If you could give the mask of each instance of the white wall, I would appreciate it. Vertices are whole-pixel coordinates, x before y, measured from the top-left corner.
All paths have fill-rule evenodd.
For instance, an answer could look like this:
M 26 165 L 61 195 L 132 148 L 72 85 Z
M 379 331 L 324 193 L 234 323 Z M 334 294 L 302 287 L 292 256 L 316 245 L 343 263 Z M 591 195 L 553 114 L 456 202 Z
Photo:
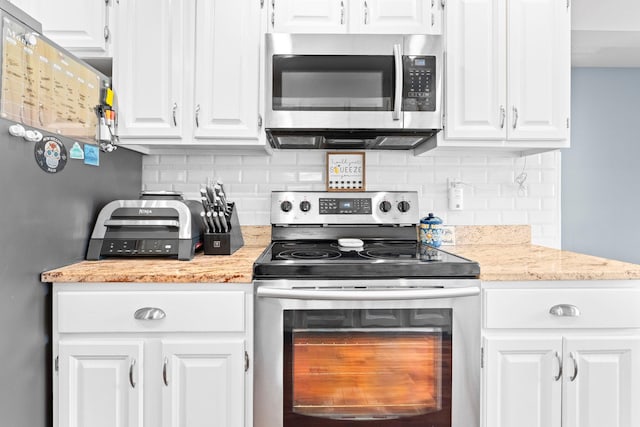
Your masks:
M 527 191 L 524 195 L 513 181 L 522 171 L 526 158 L 489 157 L 476 155 L 414 157 L 410 151 L 368 151 L 366 155 L 366 190 L 417 190 L 420 195 L 420 217 L 432 212 L 451 225 L 531 224 L 533 243 L 560 248 L 560 152 L 552 152 L 526 157 Z M 233 156 L 203 155 L 175 155 L 145 156 L 143 162 L 143 188 L 151 190 L 181 190 L 187 198 L 199 198 L 199 187 L 210 177 L 221 178 L 231 199 L 237 202 L 241 225 L 269 225 L 269 193 L 274 190 L 325 190 L 324 168 L 326 152 L 306 150 L 282 150 L 268 156 L 237 155 Z M 465 205 L 463 211 L 448 211 L 447 206 L 447 178 L 458 178 L 469 185 L 465 189 Z

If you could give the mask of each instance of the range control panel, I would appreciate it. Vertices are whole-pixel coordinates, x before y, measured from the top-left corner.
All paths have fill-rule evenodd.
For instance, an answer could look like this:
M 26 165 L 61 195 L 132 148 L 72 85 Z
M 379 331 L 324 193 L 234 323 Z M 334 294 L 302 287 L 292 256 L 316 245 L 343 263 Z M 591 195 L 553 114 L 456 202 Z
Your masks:
M 436 74 L 436 56 L 403 56 L 403 92 L 402 111 L 436 111 L 436 92 L 435 88 Z
M 371 198 L 319 198 L 319 212 L 321 215 L 332 214 L 371 214 L 371 209 L 372 203 Z
M 396 225 L 417 224 L 419 220 L 419 209 L 417 191 L 377 192 L 346 192 L 342 193 L 314 191 L 307 192 L 301 191 L 283 192 L 272 192 L 271 209 L 271 223 L 280 225 L 311 224 L 325 225 L 362 224 L 373 224 Z

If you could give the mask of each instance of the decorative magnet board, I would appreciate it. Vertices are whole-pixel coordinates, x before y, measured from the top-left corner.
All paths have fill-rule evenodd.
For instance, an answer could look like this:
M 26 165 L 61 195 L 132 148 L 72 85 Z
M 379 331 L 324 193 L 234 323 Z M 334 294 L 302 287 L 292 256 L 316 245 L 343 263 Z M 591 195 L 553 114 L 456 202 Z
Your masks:
M 327 167 L 326 176 L 326 185 L 327 191 L 365 191 L 365 152 L 328 152 L 326 162 Z

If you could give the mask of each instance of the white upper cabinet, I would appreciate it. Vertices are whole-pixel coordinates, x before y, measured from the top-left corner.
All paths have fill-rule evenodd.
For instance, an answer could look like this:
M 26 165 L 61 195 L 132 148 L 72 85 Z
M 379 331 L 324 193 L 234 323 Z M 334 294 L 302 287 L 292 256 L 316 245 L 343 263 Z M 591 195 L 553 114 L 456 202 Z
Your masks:
M 62 1 L 44 0 L 12 0 L 13 3 L 37 20 L 41 22 L 44 34 L 58 44 L 81 58 L 111 56 L 111 48 L 112 28 L 110 24 L 110 16 L 113 0 L 66 0 Z
M 570 12 L 567 2 L 560 0 L 509 0 L 508 5 L 508 99 L 509 105 L 508 138 L 513 140 L 536 139 L 564 139 L 568 137 L 570 106 Z
M 119 97 L 118 131 L 121 144 L 143 145 L 148 147 L 186 145 L 211 146 L 225 144 L 229 147 L 250 146 L 264 146 L 264 139 L 260 139 L 259 98 L 260 11 L 260 2 L 212 0 L 183 1 L 175 0 L 121 0 L 116 6 L 119 25 L 113 64 L 114 73 L 113 80 L 114 88 Z
M 269 31 L 283 33 L 352 33 L 389 34 L 442 34 L 442 6 L 440 0 L 269 0 L 269 14 L 270 18 Z
M 196 2 L 195 78 L 194 91 L 194 135 L 196 139 L 211 138 L 256 138 L 259 130 L 259 44 L 260 36 L 259 9 L 255 7 L 257 2 L 245 1 L 200 0 Z
M 567 2 L 559 0 L 459 0 L 446 3 L 446 113 L 445 138 L 456 140 L 563 141 L 569 137 L 570 91 L 570 10 Z
M 446 8 L 446 45 L 447 49 L 445 114 L 447 122 L 445 128 L 447 138 L 474 139 L 502 139 L 506 137 L 506 25 L 504 1 L 498 0 L 460 0 L 448 2 Z
M 274 32 L 285 33 L 345 33 L 348 31 L 347 22 L 347 7 L 349 0 L 299 0 L 295 1 L 279 0 L 270 0 L 270 27 Z
M 186 72 L 183 65 L 189 58 L 186 44 L 189 36 L 185 27 L 185 8 L 177 0 L 121 0 L 118 6 L 118 33 L 116 39 L 113 82 L 118 98 L 118 133 L 123 138 L 179 138 L 182 134 L 186 118 L 185 91 Z

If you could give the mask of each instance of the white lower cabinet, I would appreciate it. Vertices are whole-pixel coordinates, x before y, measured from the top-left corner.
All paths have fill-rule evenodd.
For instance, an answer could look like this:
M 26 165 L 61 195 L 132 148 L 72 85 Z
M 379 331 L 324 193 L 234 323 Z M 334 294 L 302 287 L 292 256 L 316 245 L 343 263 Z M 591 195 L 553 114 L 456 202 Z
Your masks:
M 250 284 L 219 285 L 197 284 L 166 285 L 118 284 L 67 284 L 54 286 L 53 334 L 54 364 L 54 427 L 249 427 L 252 423 L 252 371 L 251 367 L 253 306 Z
M 59 356 L 58 367 L 59 373 L 58 402 L 58 425 L 73 427 L 87 426 L 98 427 L 129 427 L 142 426 L 142 387 L 143 381 L 139 364 L 143 359 L 143 340 L 88 339 L 65 339 L 60 341 L 58 347 Z
M 599 284 L 603 288 L 594 288 L 594 282 L 585 282 L 585 288 L 580 288 L 580 282 L 568 282 L 567 288 L 561 288 L 558 282 L 531 284 L 503 284 L 483 291 L 484 308 L 483 331 L 483 427 L 629 427 L 640 426 L 640 379 L 640 317 L 635 310 L 627 309 L 640 305 L 640 282 L 622 282 L 607 281 Z

